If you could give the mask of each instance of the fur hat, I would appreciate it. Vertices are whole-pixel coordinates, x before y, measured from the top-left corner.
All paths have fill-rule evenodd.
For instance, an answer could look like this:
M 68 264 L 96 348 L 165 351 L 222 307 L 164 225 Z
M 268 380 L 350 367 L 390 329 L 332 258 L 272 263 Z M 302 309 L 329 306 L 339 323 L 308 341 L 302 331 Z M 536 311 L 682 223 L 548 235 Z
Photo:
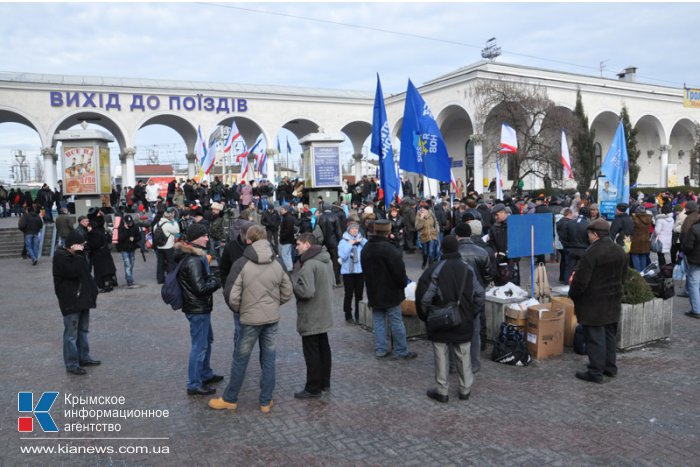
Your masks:
M 391 223 L 389 220 L 383 219 L 379 219 L 374 222 L 374 232 L 378 234 L 387 233 L 391 232 Z
M 471 234 L 474 235 L 482 235 L 483 229 L 481 221 L 480 221 L 476 219 L 474 220 L 468 221 L 467 223 L 471 228 Z
M 76 230 L 72 230 L 66 237 L 64 243 L 64 247 L 67 249 L 76 244 L 80 244 L 86 241 L 82 234 Z
M 606 220 L 601 219 L 597 219 L 588 224 L 587 230 L 594 231 L 598 233 L 602 236 L 609 235 L 610 225 Z

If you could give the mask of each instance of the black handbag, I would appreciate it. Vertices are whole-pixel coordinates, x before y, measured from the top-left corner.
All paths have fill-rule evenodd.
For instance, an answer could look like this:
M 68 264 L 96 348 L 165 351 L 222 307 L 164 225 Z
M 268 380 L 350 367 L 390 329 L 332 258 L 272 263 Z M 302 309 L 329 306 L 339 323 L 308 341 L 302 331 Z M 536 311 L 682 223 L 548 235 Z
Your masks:
M 466 273 L 460 289 L 457 302 L 449 302 L 443 305 L 430 307 L 426 321 L 426 327 L 429 332 L 438 332 L 447 331 L 459 327 L 462 323 L 462 318 L 459 307 L 466 280 Z M 440 291 L 439 285 L 437 285 L 437 277 L 444 264 L 444 262 L 436 268 L 431 276 L 431 280 L 434 281 L 437 288 L 437 292 L 442 302 L 442 295 Z

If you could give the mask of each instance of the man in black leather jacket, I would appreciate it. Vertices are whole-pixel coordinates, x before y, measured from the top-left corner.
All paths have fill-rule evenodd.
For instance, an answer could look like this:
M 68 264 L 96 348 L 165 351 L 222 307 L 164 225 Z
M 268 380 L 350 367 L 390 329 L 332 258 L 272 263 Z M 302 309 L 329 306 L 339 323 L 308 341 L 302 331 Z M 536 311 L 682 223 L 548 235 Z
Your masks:
M 566 282 L 568 282 L 572 272 L 574 271 L 579 261 L 584 255 L 589 246 L 588 233 L 589 217 L 590 213 L 588 208 L 584 206 L 580 208 L 578 217 L 569 221 L 562 230 L 564 237 L 559 236 L 563 246 L 565 248 L 567 257 L 564 277 Z
M 495 273 L 491 259 L 488 252 L 483 248 L 475 244 L 472 238 L 470 238 L 472 234 L 471 227 L 468 223 L 462 223 L 457 225 L 455 232 L 458 242 L 458 250 L 461 256 L 462 260 L 469 264 L 475 273 L 478 281 L 484 289 L 494 279 Z M 472 372 L 475 373 L 480 370 L 480 363 L 479 354 L 481 346 L 480 337 L 481 321 L 484 317 L 484 306 L 475 311 L 473 331 L 470 355 Z
M 213 338 L 210 316 L 213 306 L 213 293 L 222 286 L 219 279 L 211 273 L 206 254 L 206 247 L 208 243 L 208 232 L 207 227 L 201 224 L 192 224 L 187 231 L 187 242 L 180 242 L 175 245 L 176 251 L 175 259 L 178 268 L 177 279 L 181 289 L 183 305 L 182 309 L 190 323 L 191 349 L 189 360 L 187 394 L 192 395 L 209 395 L 215 393 L 215 389 L 208 387 L 209 384 L 219 382 L 223 380 L 222 376 L 214 374 L 210 366 L 211 345 Z
M 341 286 L 340 271 L 340 266 L 338 262 L 338 245 L 343 233 L 340 226 L 340 222 L 337 217 L 332 211 L 330 206 L 324 204 L 322 214 L 318 217 L 317 222 L 324 236 L 323 244 L 326 248 L 331 256 L 334 271 L 336 288 Z

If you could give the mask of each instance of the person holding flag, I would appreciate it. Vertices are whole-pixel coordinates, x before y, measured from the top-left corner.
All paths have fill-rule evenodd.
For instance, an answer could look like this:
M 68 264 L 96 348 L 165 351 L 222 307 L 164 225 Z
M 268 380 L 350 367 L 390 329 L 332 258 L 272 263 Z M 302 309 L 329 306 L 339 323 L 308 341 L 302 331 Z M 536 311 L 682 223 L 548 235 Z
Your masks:
M 384 205 L 387 210 L 399 191 L 399 182 L 393 159 L 393 151 L 391 141 L 391 137 L 383 96 L 380 80 L 377 73 L 377 85 L 374 104 L 373 121 L 371 145 L 371 152 L 378 155 L 379 159 L 379 171 L 380 185 L 384 192 Z

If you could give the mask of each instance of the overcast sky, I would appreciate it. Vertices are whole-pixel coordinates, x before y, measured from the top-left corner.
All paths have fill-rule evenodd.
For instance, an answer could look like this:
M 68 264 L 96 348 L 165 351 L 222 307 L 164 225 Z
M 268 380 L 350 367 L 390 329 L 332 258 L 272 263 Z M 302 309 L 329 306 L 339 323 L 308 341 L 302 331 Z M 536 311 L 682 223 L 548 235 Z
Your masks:
M 404 91 L 409 77 L 416 85 L 481 59 L 480 50 L 487 39 L 495 36 L 504 53 L 497 61 L 596 75 L 601 61 L 605 61 L 604 76 L 611 77 L 628 65 L 638 66 L 638 81 L 678 87 L 687 86 L 700 87 L 700 63 L 695 50 L 700 41 L 700 4 L 598 3 L 577 4 L 531 3 L 393 3 L 389 4 L 341 3 L 266 3 L 204 4 L 199 3 L 113 4 L 32 4 L 0 3 L 0 71 L 255 83 L 374 91 L 376 71 L 380 73 L 385 95 Z M 14 124 L 0 124 L 0 179 L 6 178 L 12 150 L 20 148 L 39 154 L 38 137 Z M 175 153 L 180 140 L 173 132 L 153 130 L 140 132 L 136 145 L 171 144 Z M 302 19 L 311 18 L 340 24 Z M 277 13 L 266 14 L 244 9 Z

